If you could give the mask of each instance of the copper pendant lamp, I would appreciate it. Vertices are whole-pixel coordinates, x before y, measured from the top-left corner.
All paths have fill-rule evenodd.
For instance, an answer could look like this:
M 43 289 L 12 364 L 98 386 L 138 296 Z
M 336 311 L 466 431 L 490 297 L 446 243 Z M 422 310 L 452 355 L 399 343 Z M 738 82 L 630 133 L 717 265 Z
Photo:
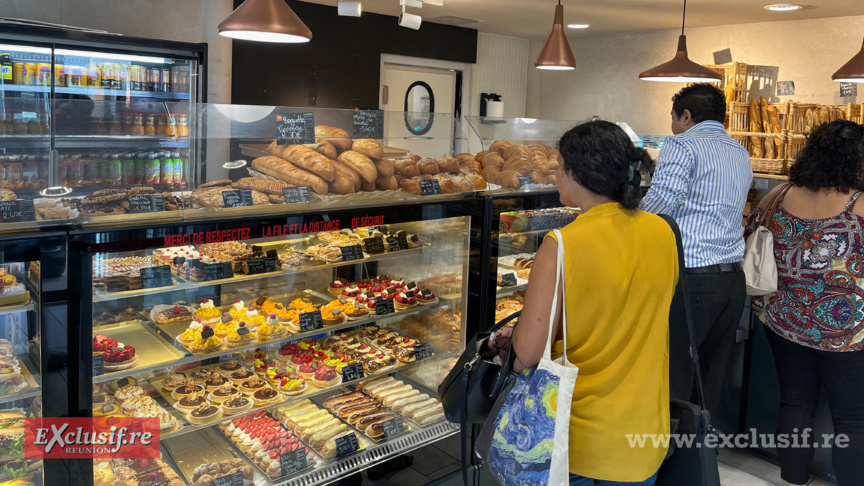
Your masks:
M 236 39 L 275 43 L 301 43 L 310 41 L 312 37 L 311 31 L 285 2 L 285 0 L 246 0 L 235 11 L 218 26 L 217 30 L 220 35 Z
M 547 40 L 534 64 L 537 69 L 554 70 L 572 70 L 576 68 L 577 62 L 564 32 L 563 19 L 563 7 L 559 1 L 555 11 L 554 21 L 552 30 Z
M 686 37 L 684 34 L 684 27 L 686 19 L 686 0 L 684 0 L 684 16 L 682 20 L 682 33 L 679 37 L 677 52 L 671 61 L 665 63 L 643 72 L 639 75 L 640 79 L 648 81 L 673 82 L 683 83 L 700 82 L 716 83 L 722 81 L 722 76 L 715 72 L 690 60 L 688 55 L 686 43 Z
M 837 82 L 858 83 L 864 83 L 864 45 L 862 49 L 849 61 L 833 74 L 832 79 Z

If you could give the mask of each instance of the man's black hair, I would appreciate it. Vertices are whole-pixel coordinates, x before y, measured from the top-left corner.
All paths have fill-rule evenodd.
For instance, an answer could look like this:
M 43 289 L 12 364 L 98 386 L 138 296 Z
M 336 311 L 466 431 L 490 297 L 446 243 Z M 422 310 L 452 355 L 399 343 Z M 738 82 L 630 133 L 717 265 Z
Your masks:
M 693 120 L 697 124 L 708 120 L 712 120 L 723 123 L 726 115 L 726 101 L 724 93 L 714 85 L 702 83 L 703 84 L 695 84 L 684 88 L 674 95 L 672 99 L 673 103 L 673 110 L 679 119 L 683 114 L 684 110 L 689 110 Z

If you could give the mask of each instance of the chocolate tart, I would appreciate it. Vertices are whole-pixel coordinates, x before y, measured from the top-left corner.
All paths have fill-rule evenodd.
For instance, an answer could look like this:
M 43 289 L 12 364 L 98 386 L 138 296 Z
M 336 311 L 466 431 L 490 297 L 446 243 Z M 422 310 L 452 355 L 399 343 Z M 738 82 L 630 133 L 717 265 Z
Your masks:
M 208 395 L 208 399 L 212 402 L 220 404 L 228 400 L 232 399 L 241 395 L 241 392 L 235 387 L 230 387 L 224 386 L 214 390 Z
M 202 385 L 194 384 L 194 382 L 188 382 L 185 385 L 176 389 L 172 392 L 172 396 L 177 400 L 179 400 L 184 397 L 194 395 L 201 395 L 204 391 L 204 386 Z
M 256 376 L 255 373 L 245 368 L 243 368 L 231 374 L 231 379 L 236 385 L 240 385 L 249 379 Z
M 253 404 L 252 400 L 246 397 L 240 396 L 226 401 L 221 404 L 221 408 L 226 415 L 231 415 L 247 411 L 251 408 Z
M 204 385 L 208 392 L 214 391 L 223 385 L 233 383 L 229 379 L 225 377 L 220 374 L 215 374 L 207 379 Z
M 203 405 L 208 403 L 207 399 L 201 395 L 190 395 L 182 398 L 176 402 L 175 407 L 185 412 L 195 409 Z
M 187 421 L 192 424 L 202 424 L 221 418 L 223 414 L 222 410 L 218 407 L 207 404 L 205 404 L 187 413 Z
M 281 397 L 281 394 L 277 391 L 273 389 L 268 387 L 255 391 L 252 397 L 255 404 L 260 406 L 265 405 Z
M 231 374 L 237 371 L 243 367 L 239 361 L 235 359 L 236 360 L 227 361 L 220 364 L 218 366 L 216 369 L 219 373 L 221 373 L 227 377 L 230 377 Z
M 269 388 L 267 382 L 259 378 L 249 379 L 245 381 L 240 385 L 240 391 L 246 395 L 251 395 L 260 390 L 264 388 Z
M 192 372 L 189 377 L 194 380 L 198 384 L 204 384 L 210 377 L 214 375 L 214 372 L 211 370 L 206 368 L 202 368 Z

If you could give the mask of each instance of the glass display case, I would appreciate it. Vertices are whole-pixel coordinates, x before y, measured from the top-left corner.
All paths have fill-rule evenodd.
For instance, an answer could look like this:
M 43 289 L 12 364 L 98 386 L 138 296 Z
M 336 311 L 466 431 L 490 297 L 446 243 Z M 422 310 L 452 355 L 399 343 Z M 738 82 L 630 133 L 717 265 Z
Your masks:
M 83 415 L 157 417 L 161 419 L 162 474 L 198 485 L 234 473 L 258 484 L 324 484 L 457 432 L 459 427 L 446 421 L 435 390 L 465 346 L 471 216 L 467 208 L 475 203 L 442 203 L 429 200 L 416 204 L 318 212 L 289 212 L 287 217 L 250 218 L 135 229 L 124 231 L 83 231 L 71 235 L 70 279 L 76 283 L 70 297 L 71 315 L 80 320 L 77 352 L 81 357 L 73 373 L 77 412 Z M 97 484 L 143 474 L 139 461 L 94 461 L 92 473 Z

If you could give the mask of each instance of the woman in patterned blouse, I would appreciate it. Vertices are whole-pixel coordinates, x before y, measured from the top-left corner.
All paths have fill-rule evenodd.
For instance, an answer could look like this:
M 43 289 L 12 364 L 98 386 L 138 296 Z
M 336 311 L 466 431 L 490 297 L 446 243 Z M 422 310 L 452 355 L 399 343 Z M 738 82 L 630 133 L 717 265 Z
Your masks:
M 799 443 L 804 443 L 804 430 L 812 428 L 821 388 L 826 389 L 836 434 L 849 436 L 848 447 L 833 446 L 833 466 L 840 486 L 860 485 L 864 476 L 864 318 L 864 198 L 858 199 L 864 186 L 864 153 L 862 147 L 864 128 L 852 122 L 838 120 L 815 128 L 790 173 L 790 186 L 766 224 L 774 236 L 774 251 L 779 277 L 778 292 L 756 299 L 754 306 L 767 327 L 768 339 L 773 351 L 780 386 L 781 400 L 777 426 L 777 434 L 798 435 Z M 791 485 L 805 485 L 815 449 L 811 446 L 798 448 L 777 448 L 782 478 Z M 745 237 L 755 230 L 774 193 L 784 188 L 778 186 L 750 215 Z M 809 443 L 813 443 L 811 429 Z

